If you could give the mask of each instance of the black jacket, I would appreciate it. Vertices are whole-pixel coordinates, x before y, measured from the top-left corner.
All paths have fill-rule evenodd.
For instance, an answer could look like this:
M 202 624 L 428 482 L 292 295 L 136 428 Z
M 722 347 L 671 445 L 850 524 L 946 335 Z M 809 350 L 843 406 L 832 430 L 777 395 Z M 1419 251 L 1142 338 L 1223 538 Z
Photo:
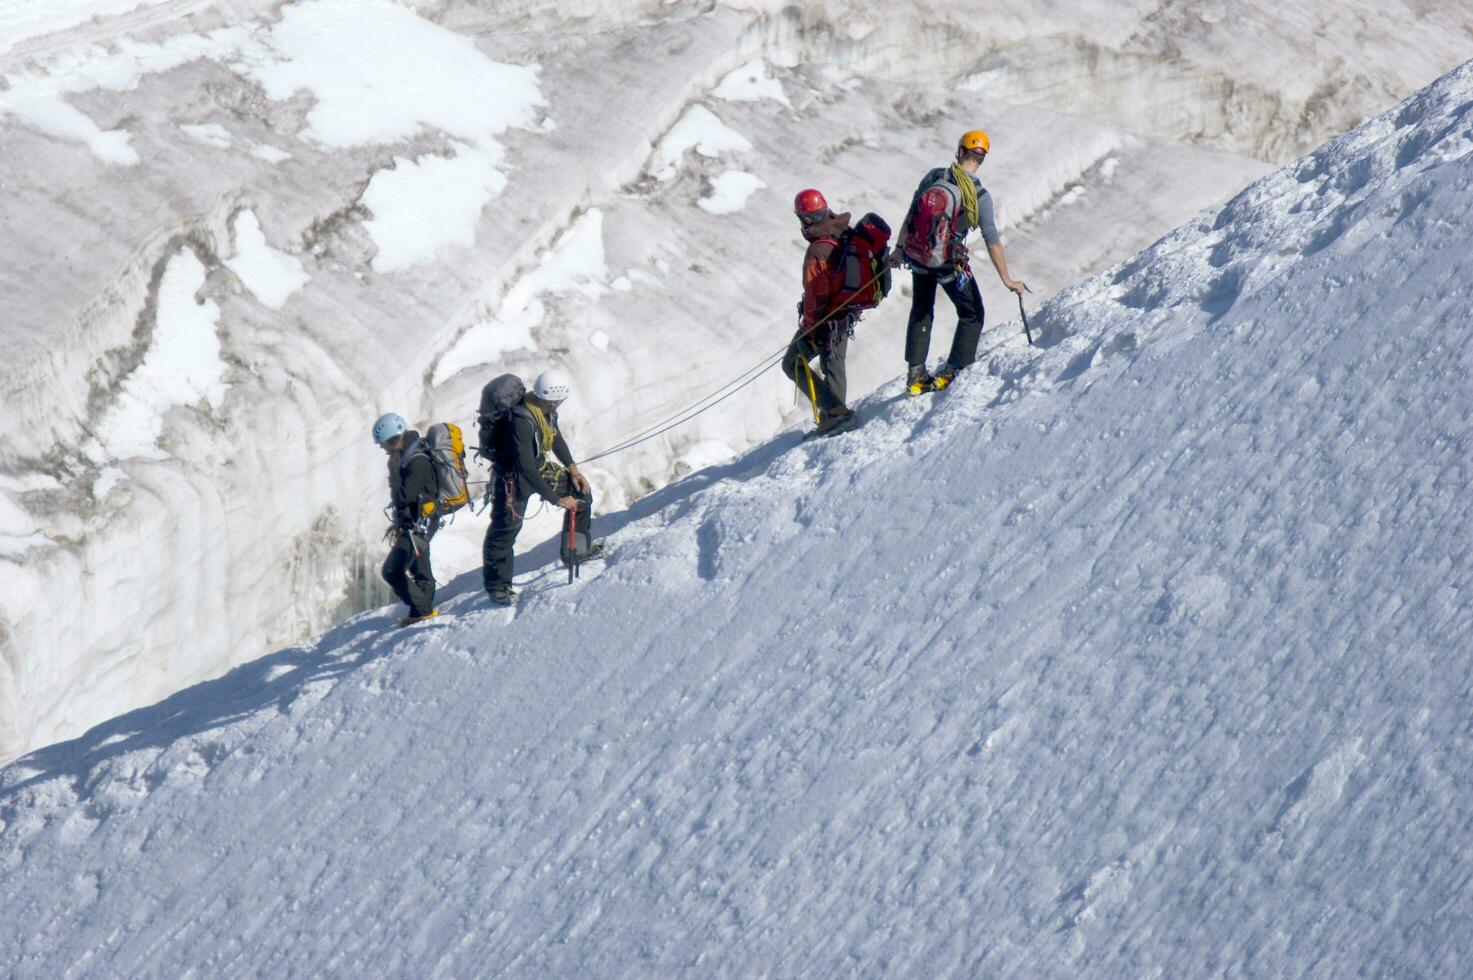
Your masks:
M 534 493 L 553 502 L 559 498 L 556 490 L 544 477 L 540 471 L 542 455 L 537 424 L 525 406 L 519 404 L 510 412 L 497 419 L 491 429 L 492 462 L 499 476 L 514 474 L 517 481 L 517 496 L 524 500 Z M 547 420 L 556 433 L 551 450 L 554 456 L 564 467 L 573 465 L 573 457 L 558 427 L 556 410 L 547 413 Z
M 415 430 L 406 432 L 406 450 L 391 454 L 388 461 L 388 474 L 392 505 L 396 519 L 402 524 L 411 524 L 420 517 L 423 503 L 437 499 L 438 483 L 432 460 L 420 442 L 420 436 Z

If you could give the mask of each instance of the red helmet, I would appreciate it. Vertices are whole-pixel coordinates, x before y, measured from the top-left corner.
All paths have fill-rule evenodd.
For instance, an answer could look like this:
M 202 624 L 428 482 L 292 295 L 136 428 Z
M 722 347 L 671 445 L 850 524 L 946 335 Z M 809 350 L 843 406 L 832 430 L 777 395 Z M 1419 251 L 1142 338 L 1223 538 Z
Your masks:
M 794 199 L 794 213 L 800 217 L 818 212 L 823 212 L 829 210 L 826 200 L 820 191 L 811 188 L 800 191 Z

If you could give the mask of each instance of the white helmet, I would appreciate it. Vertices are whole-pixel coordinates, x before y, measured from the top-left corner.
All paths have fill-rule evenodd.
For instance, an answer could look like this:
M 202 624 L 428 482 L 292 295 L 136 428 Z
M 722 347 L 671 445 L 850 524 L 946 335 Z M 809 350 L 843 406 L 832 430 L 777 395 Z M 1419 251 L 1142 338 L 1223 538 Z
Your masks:
M 556 368 L 551 368 L 541 373 L 534 382 L 533 393 L 538 399 L 547 402 L 561 402 L 568 398 L 571 390 L 571 380 L 565 372 Z

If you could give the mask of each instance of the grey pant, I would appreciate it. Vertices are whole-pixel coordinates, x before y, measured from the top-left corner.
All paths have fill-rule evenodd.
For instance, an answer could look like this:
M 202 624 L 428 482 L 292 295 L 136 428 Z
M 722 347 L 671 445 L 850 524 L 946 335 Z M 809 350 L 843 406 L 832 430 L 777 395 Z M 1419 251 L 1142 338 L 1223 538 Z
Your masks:
M 817 407 L 831 413 L 844 410 L 847 391 L 846 357 L 848 338 L 847 324 L 842 321 L 820 325 L 813 336 L 805 336 L 801 330 L 795 336 L 783 359 L 782 365 L 785 375 L 795 383 L 804 396 L 817 398 Z M 804 369 L 815 358 L 819 359 L 820 371 L 812 373 L 813 392 L 808 389 L 811 368 Z

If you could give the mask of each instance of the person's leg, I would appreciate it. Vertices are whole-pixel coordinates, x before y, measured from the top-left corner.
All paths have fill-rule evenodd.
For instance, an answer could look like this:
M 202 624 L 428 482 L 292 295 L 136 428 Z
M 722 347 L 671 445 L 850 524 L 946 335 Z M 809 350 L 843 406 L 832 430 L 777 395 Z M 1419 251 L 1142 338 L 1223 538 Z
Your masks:
M 592 513 L 593 495 L 591 485 L 587 491 L 574 494 L 579 498 L 578 517 L 578 528 L 584 530 L 590 546 L 593 540 L 592 525 Z
M 935 276 L 913 270 L 912 275 L 912 303 L 907 328 L 905 348 L 905 357 L 909 368 L 924 368 L 928 357 L 937 281 Z
M 945 285 L 947 295 L 956 309 L 959 320 L 947 360 L 952 367 L 959 370 L 970 365 L 974 362 L 982 328 L 983 306 L 980 290 L 974 277 L 969 275 L 964 287 L 954 280 Z
M 846 408 L 847 384 L 847 370 L 846 361 L 848 338 L 848 327 L 841 326 L 835 333 L 834 339 L 828 350 L 822 353 L 821 366 L 827 390 L 834 404 L 834 409 L 841 411 Z
M 592 542 L 591 517 L 592 491 L 580 492 L 573 488 L 570 474 L 565 469 L 560 474 L 554 488 L 561 496 L 573 495 L 578 501 L 576 509 L 577 524 L 576 528 L 577 550 L 580 557 L 585 556 L 591 548 Z M 560 556 L 565 563 L 569 556 L 569 534 L 572 515 L 565 511 L 563 519 L 559 548 Z
M 799 379 L 801 375 L 801 366 L 804 360 L 805 339 L 800 328 L 795 334 L 781 362 L 781 366 L 785 375 L 802 389 L 806 397 L 807 393 L 805 385 Z
M 511 587 L 514 573 L 514 545 L 522 526 L 522 503 L 517 500 L 515 480 L 493 475 L 495 481 L 492 517 L 483 545 L 483 583 L 488 592 L 495 589 Z
M 793 380 L 803 396 L 815 402 L 817 410 L 830 411 L 837 405 L 841 405 L 832 392 L 824 377 L 814 371 L 810 364 L 811 360 L 824 356 L 811 337 L 804 337 L 800 330 L 784 357 L 783 368 L 788 377 Z M 828 330 L 828 323 L 816 328 L 821 332 Z
M 408 588 L 406 571 L 413 557 L 412 551 L 408 546 L 406 537 L 401 534 L 394 538 L 392 547 L 383 564 L 381 574 L 384 580 L 390 587 L 400 602 L 412 607 L 414 599 Z
M 436 586 L 431 564 L 429 539 L 415 536 L 409 540 L 417 552 L 407 566 L 407 592 L 410 597 L 410 616 L 423 617 L 433 612 Z

